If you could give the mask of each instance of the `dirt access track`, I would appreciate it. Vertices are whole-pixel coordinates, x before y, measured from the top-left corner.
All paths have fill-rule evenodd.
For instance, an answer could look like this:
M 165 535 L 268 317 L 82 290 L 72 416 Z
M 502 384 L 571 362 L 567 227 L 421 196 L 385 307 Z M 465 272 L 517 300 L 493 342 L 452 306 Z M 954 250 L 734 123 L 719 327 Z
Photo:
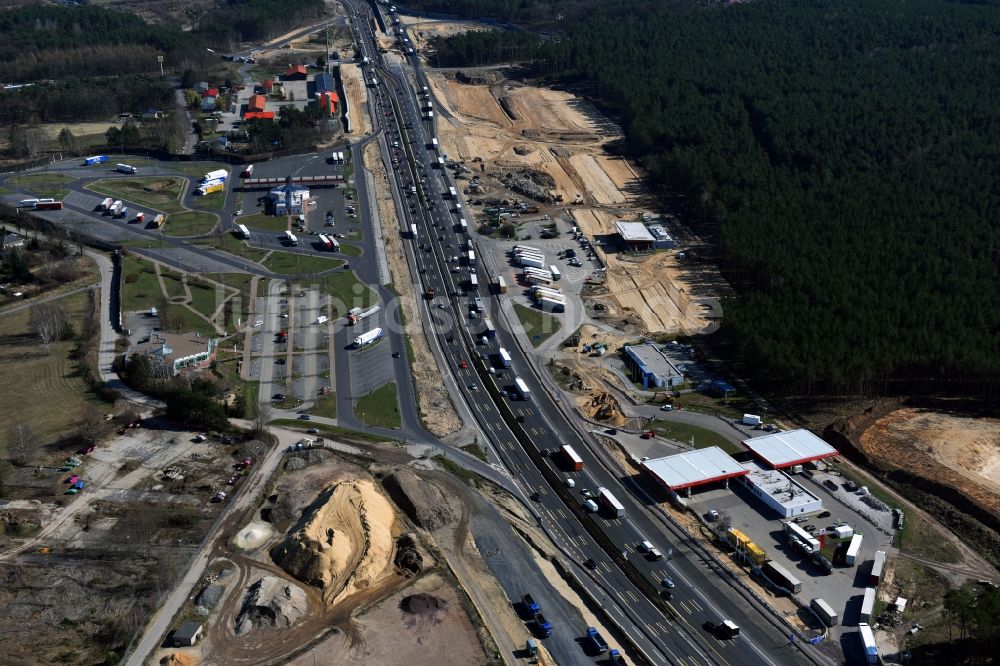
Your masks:
M 879 466 L 888 469 L 898 469 L 952 489 L 982 507 L 1000 521 L 1000 419 L 988 418 L 976 418 L 907 407 L 892 411 L 878 419 L 861 434 L 859 441 L 860 449 Z

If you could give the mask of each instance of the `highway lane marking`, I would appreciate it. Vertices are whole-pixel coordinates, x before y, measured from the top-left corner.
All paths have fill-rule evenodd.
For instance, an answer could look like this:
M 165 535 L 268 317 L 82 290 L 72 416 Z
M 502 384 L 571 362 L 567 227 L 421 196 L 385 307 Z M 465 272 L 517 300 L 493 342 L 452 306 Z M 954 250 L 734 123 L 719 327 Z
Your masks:
M 692 598 L 692 599 L 688 600 L 691 605 L 699 611 L 703 611 L 705 610 L 696 600 Z

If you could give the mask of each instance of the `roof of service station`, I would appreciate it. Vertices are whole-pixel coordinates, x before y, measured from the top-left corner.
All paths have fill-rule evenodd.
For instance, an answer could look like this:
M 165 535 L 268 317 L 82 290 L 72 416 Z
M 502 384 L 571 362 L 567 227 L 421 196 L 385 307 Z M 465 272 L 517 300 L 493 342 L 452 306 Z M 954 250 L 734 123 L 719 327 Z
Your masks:
M 674 490 L 710 483 L 739 476 L 746 476 L 749 472 L 741 464 L 718 447 L 713 446 L 670 456 L 645 461 L 641 465 L 663 485 Z
M 780 468 L 838 455 L 838 451 L 817 436 L 805 429 L 798 429 L 744 440 L 743 443 L 756 457 L 774 468 Z
M 615 221 L 614 225 L 617 232 L 625 242 L 654 242 L 654 238 L 644 224 L 637 222 Z

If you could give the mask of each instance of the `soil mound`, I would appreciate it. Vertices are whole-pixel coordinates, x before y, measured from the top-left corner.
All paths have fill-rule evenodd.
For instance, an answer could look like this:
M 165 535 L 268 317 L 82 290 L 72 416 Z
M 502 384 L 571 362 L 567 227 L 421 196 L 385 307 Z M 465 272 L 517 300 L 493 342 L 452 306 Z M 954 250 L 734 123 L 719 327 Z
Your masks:
M 287 628 L 292 626 L 308 611 L 308 602 L 305 592 L 299 587 L 275 576 L 265 576 L 257 581 L 248 588 L 239 614 L 237 617 L 235 630 L 238 635 L 243 635 L 257 628 L 265 627 L 272 628 Z
M 324 590 L 324 600 L 330 604 L 340 593 L 349 594 L 367 587 L 391 572 L 395 514 L 387 499 L 378 492 L 373 482 L 362 480 L 342 483 L 329 487 L 308 507 L 287 537 L 270 551 L 273 561 L 297 579 Z
M 440 612 L 446 610 L 448 604 L 443 600 L 430 594 L 422 593 L 405 596 L 400 602 L 400 609 L 409 614 L 414 615 L 428 616 L 432 617 Z
M 396 544 L 396 556 L 394 560 L 396 567 L 410 575 L 417 575 L 422 571 L 424 563 L 424 559 L 415 535 L 408 533 L 399 537 Z
M 600 392 L 584 405 L 584 410 L 589 418 L 614 425 L 622 425 L 625 421 L 624 416 L 616 399 L 610 393 L 604 392 Z
M 446 494 L 434 483 L 425 481 L 409 470 L 404 469 L 394 473 L 383 480 L 383 485 L 390 496 L 415 524 L 429 531 L 454 524 L 459 513 L 455 498 Z

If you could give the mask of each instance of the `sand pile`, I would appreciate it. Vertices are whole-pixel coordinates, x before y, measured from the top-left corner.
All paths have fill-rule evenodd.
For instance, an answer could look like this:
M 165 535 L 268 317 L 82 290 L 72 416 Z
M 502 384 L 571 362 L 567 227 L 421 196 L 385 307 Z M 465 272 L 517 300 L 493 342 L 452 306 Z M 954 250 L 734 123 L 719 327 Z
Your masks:
M 584 406 L 584 412 L 590 418 L 598 421 L 615 425 L 622 425 L 625 421 L 624 416 L 616 399 L 609 393 L 605 392 L 601 392 L 592 397 Z
M 305 593 L 300 587 L 275 576 L 265 576 L 257 581 L 247 589 L 240 612 L 237 617 L 235 630 L 238 635 L 243 635 L 259 627 L 287 628 L 293 626 L 308 610 L 308 601 Z
M 197 656 L 183 653 L 173 653 L 161 659 L 160 663 L 164 666 L 197 666 L 199 663 L 199 659 Z
M 324 601 L 330 603 L 340 596 L 346 596 L 363 589 L 392 572 L 392 558 L 394 547 L 395 514 L 388 500 L 378 492 L 373 482 L 366 479 L 340 483 L 325 489 L 307 509 L 287 537 L 271 551 L 272 560 L 299 580 L 324 590 Z
M 439 624 L 447 611 L 447 601 L 426 593 L 418 593 L 404 597 L 400 602 L 399 607 L 404 614 L 404 623 L 408 628 L 413 629 L 423 623 Z
M 445 494 L 439 486 L 420 478 L 410 470 L 402 469 L 387 477 L 383 481 L 384 487 L 396 503 L 414 523 L 426 530 L 431 531 L 453 524 L 459 512 L 458 501 L 453 495 Z

